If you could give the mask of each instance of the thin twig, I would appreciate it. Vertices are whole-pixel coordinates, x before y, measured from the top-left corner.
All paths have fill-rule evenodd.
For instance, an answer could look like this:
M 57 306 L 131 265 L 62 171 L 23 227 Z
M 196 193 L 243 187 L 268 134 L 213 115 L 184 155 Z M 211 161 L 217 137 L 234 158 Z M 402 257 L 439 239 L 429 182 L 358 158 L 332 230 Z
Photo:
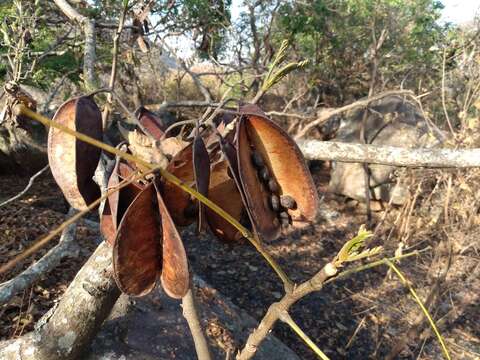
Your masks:
M 113 90 L 115 86 L 115 83 L 117 71 L 117 65 L 119 45 L 119 40 L 124 27 L 125 18 L 128 9 L 128 5 L 129 1 L 124 1 L 124 6 L 119 20 L 118 27 L 113 37 L 113 47 L 112 60 L 111 73 L 109 83 L 109 88 Z M 105 105 L 102 115 L 102 119 L 103 129 L 107 129 L 108 119 L 112 106 L 112 94 L 110 91 L 107 96 L 107 102 Z
M 280 317 L 281 320 L 290 326 L 295 333 L 314 351 L 317 356 L 323 360 L 330 360 L 322 351 L 303 331 L 294 321 L 288 313 L 289 312 L 284 312 Z
M 47 165 L 31 177 L 27 185 L 21 192 L 9 199 L 1 203 L 0 202 L 0 207 L 2 207 L 18 199 L 28 192 L 31 187 L 32 187 L 35 180 L 37 178 L 42 175 L 45 171 L 49 169 L 49 165 L 47 163 Z
M 196 306 L 193 285 L 191 280 L 190 284 L 190 288 L 187 293 L 182 299 L 183 315 L 187 322 L 194 341 L 197 356 L 199 360 L 210 360 L 211 356 L 208 343 L 204 333 L 202 329 L 198 314 L 198 310 Z

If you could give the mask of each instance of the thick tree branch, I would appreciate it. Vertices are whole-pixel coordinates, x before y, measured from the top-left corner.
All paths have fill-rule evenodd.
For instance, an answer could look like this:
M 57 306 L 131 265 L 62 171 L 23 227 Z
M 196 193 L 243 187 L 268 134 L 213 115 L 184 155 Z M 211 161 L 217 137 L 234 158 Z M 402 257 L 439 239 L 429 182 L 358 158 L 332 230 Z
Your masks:
M 96 57 L 96 44 L 95 21 L 81 14 L 75 9 L 65 0 L 54 0 L 55 3 L 60 9 L 70 20 L 75 21 L 82 26 L 85 37 L 83 70 L 84 80 L 86 87 L 89 90 L 96 88 L 96 78 L 94 68 Z
M 336 142 L 330 142 L 314 140 L 301 140 L 296 142 L 306 158 L 310 160 L 331 160 L 343 162 L 364 162 L 375 164 L 388 165 L 402 167 L 454 168 L 463 168 L 480 167 L 480 149 L 465 149 L 461 150 L 445 149 L 428 149 L 422 148 L 412 149 L 389 146 L 382 146 Z
M 0 358 L 7 360 L 61 360 L 78 359 L 87 348 L 101 325 L 110 312 L 120 293 L 112 276 L 112 266 L 111 249 L 103 242 L 82 268 L 66 291 L 57 307 L 43 317 L 35 331 L 12 341 L 8 341 L 0 344 Z

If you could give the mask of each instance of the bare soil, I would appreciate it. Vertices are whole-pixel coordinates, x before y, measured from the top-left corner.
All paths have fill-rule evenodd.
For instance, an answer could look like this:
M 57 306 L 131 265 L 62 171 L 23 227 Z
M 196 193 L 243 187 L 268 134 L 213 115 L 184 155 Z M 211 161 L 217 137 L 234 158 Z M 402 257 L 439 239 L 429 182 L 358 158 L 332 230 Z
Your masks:
M 299 325 L 331 359 L 383 359 L 403 337 L 420 314 L 420 310 L 403 285 L 384 267 L 378 267 L 329 284 L 320 292 L 306 297 L 292 308 L 292 316 Z M 283 293 L 282 284 L 249 243 L 223 244 L 210 236 L 197 236 L 191 228 L 184 230 L 184 238 L 193 270 L 234 303 L 259 320 L 272 302 L 278 301 Z M 353 237 L 365 219 L 364 210 L 341 197 L 325 192 L 329 173 L 320 167 L 311 168 L 320 193 L 323 197 L 320 220 L 312 227 L 296 231 L 269 244 L 268 248 L 293 280 L 298 283 L 305 281 L 335 255 L 345 241 Z M 480 355 L 480 256 L 475 233 L 461 235 L 469 237 L 474 245 L 455 255 L 445 283 L 441 286 L 440 299 L 431 311 L 439 325 L 453 359 L 478 359 Z M 4 263 L 22 251 L 65 219 L 66 206 L 60 191 L 50 175 L 46 174 L 39 178 L 27 194 L 13 203 L 0 208 L 0 263 Z M 60 297 L 75 274 L 96 246 L 98 235 L 87 227 L 79 225 L 77 235 L 83 249 L 78 257 L 65 259 L 60 266 L 7 304 L 0 307 L 0 339 L 8 339 L 32 330 L 35 323 Z M 440 251 L 429 251 L 402 261 L 399 266 L 424 301 L 448 259 L 448 251 L 442 251 L 434 237 L 417 239 L 413 235 L 408 245 L 411 250 L 432 246 Z M 404 359 L 442 359 L 442 354 L 438 343 L 424 322 L 399 358 Z M 278 323 L 274 329 L 274 334 L 304 359 L 316 359 L 315 355 L 296 336 L 286 325 Z M 28 182 L 28 178 L 0 176 L 0 202 L 20 192 Z M 20 264 L 8 274 L 0 277 L 0 282 L 6 281 L 25 268 L 56 244 L 54 240 L 45 249 Z M 374 242 L 383 245 L 388 256 L 393 256 L 398 244 L 394 235 L 387 242 L 384 232 Z

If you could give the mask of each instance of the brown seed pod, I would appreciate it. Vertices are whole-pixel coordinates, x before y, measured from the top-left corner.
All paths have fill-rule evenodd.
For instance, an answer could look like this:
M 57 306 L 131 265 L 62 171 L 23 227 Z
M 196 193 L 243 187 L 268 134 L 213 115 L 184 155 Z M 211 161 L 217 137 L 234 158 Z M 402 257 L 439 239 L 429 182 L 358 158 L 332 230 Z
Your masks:
M 155 184 L 158 206 L 161 218 L 163 234 L 162 257 L 162 268 L 161 279 L 162 285 L 165 291 L 170 297 L 180 299 L 188 292 L 190 278 L 189 274 L 187 257 L 183 243 L 173 220 L 170 215 L 169 211 L 156 184 Z
M 235 181 L 228 175 L 229 169 L 228 161 L 224 160 L 213 165 L 211 171 L 209 191 L 209 199 L 235 218 L 239 221 L 241 221 L 244 208 L 242 198 Z M 206 217 L 210 228 L 214 234 L 220 239 L 227 242 L 235 241 L 241 239 L 242 237 L 238 230 L 229 223 L 223 218 L 208 208 L 206 210 Z
M 113 260 L 114 276 L 120 290 L 128 295 L 137 296 L 147 295 L 154 287 L 162 267 L 161 260 L 162 256 L 161 251 L 161 228 L 158 217 L 158 210 L 154 205 L 153 199 L 154 193 L 153 185 L 149 184 L 145 189 L 140 192 L 127 209 L 119 225 L 116 238 L 113 249 Z
M 100 230 L 106 242 L 111 246 L 113 246 L 119 224 L 127 208 L 144 187 L 144 186 L 139 183 L 132 183 L 111 194 L 106 201 L 100 219 Z M 116 188 L 119 184 L 121 180 L 129 178 L 134 173 L 135 169 L 123 160 L 117 158 L 114 168 L 108 182 L 107 191 Z
M 79 210 L 85 210 L 89 204 L 97 199 L 100 195 L 99 188 L 92 178 L 100 158 L 101 150 L 53 127 L 49 129 L 48 142 L 48 155 L 51 171 L 57 183 L 71 206 Z M 102 124 L 101 113 L 94 101 L 89 97 L 80 97 L 69 100 L 61 105 L 54 116 L 53 121 L 101 141 L 102 137 Z
M 210 162 L 209 155 L 204 143 L 203 139 L 199 136 L 195 136 L 193 144 L 193 158 L 194 172 L 196 187 L 198 192 L 205 196 L 208 196 L 208 192 L 210 175 Z M 198 228 L 199 232 L 203 232 L 206 228 L 205 215 L 205 207 L 201 204 L 198 205 L 199 210 L 198 217 Z
M 239 172 L 249 211 L 254 222 L 254 227 L 265 240 L 271 240 L 280 235 L 280 229 L 277 214 L 267 205 L 270 201 L 265 201 L 270 195 L 269 191 L 258 181 L 255 175 L 256 169 L 252 163 L 252 147 L 260 153 L 271 176 L 279 185 L 279 195 L 287 194 L 296 200 L 297 208 L 288 211 L 292 218 L 294 227 L 301 227 L 313 222 L 317 214 L 318 202 L 318 196 L 310 173 L 305 163 L 303 156 L 295 142 L 285 131 L 269 120 L 263 112 L 255 105 L 246 105 L 239 110 L 243 115 L 237 125 L 237 152 Z
M 164 202 L 169 210 L 173 221 L 179 226 L 186 226 L 190 224 L 194 221 L 196 216 L 192 217 L 193 218 L 186 217 L 186 208 L 191 204 L 190 195 L 175 185 L 165 181 L 162 194 Z M 193 148 L 193 144 L 190 144 L 174 156 L 168 165 L 167 170 L 181 180 L 190 186 L 194 184 Z
M 164 134 L 167 127 L 162 120 L 155 114 L 147 109 L 143 107 L 139 107 L 135 112 L 141 129 L 145 134 L 156 140 L 160 140 Z

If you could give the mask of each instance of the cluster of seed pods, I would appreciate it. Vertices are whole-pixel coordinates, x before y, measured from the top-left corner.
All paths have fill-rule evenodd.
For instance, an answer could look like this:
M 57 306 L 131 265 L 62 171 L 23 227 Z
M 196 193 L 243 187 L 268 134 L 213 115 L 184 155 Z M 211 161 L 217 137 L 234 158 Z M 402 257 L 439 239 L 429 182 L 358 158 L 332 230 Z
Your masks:
M 153 113 L 143 108 L 136 111 L 138 131 L 154 143 L 165 145 L 169 142 L 184 144 L 169 154 L 166 170 L 214 202 L 238 221 L 255 231 L 261 240 L 269 241 L 278 237 L 283 229 L 297 228 L 310 224 L 315 220 L 318 204 L 318 197 L 310 174 L 296 143 L 255 105 L 245 105 L 238 110 L 235 117 L 229 116 L 220 119 L 219 128 L 232 127 L 227 136 L 221 138 L 218 131 L 207 130 L 200 132 L 198 127 L 190 140 L 181 139 L 165 136 L 166 125 Z M 177 227 L 197 222 L 199 231 L 209 231 L 221 240 L 230 242 L 242 239 L 240 231 L 220 215 L 201 204 L 180 188 L 153 174 L 148 180 L 135 181 L 110 195 L 104 204 L 100 227 L 105 241 L 112 246 L 114 275 L 119 288 L 125 293 L 135 296 L 145 295 L 153 289 L 159 280 L 168 295 L 175 298 L 182 298 L 189 289 L 189 274 L 187 256 Z M 100 156 L 100 150 L 52 128 L 49 135 L 48 152 L 53 175 L 72 207 L 83 210 L 100 195 L 100 191 L 92 178 Z M 91 97 L 80 97 L 65 102 L 57 112 L 53 120 L 96 139 L 102 139 L 101 116 L 98 107 Z M 121 182 L 138 173 L 136 165 L 118 157 L 108 183 L 108 189 L 116 189 Z M 129 144 L 124 143 L 117 145 L 121 151 L 133 151 Z

